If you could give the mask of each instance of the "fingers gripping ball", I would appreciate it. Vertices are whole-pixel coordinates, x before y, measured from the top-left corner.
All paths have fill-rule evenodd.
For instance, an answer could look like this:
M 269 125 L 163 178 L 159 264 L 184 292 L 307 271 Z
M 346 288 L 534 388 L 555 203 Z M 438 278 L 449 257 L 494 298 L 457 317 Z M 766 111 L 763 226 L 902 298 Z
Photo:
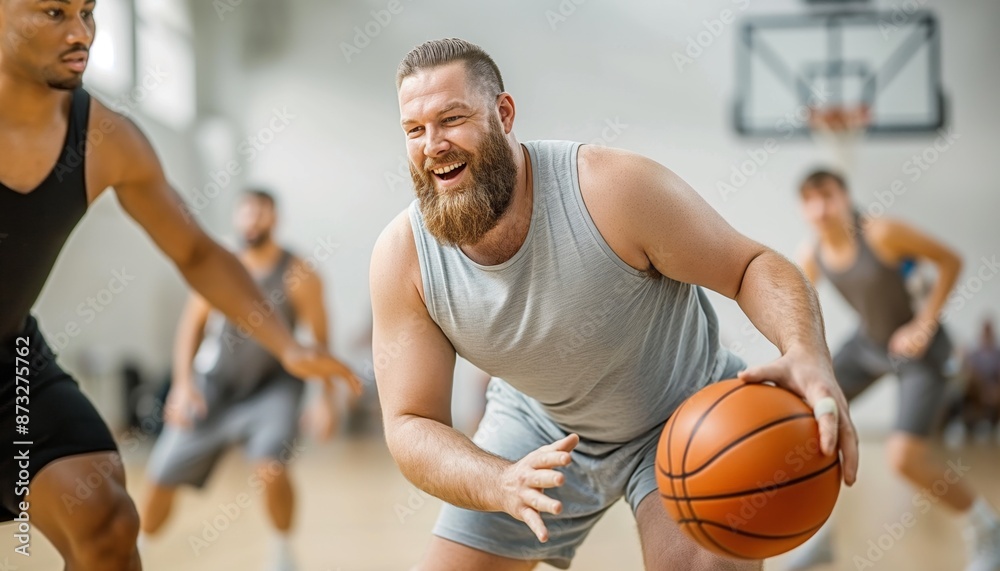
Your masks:
M 665 426 L 657 450 L 657 482 L 666 510 L 686 534 L 704 547 L 723 556 L 746 559 L 764 559 L 791 550 L 811 537 L 829 517 L 840 491 L 841 471 L 838 456 L 824 456 L 820 450 L 818 426 L 810 406 L 788 390 L 762 384 L 748 384 L 735 379 L 709 385 L 681 404 Z

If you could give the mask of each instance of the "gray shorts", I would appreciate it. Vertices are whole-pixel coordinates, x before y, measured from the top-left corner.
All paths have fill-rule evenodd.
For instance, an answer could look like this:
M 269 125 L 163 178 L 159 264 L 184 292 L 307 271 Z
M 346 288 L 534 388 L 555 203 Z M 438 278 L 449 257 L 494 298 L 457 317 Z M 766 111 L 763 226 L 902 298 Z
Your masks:
M 939 329 L 922 359 L 906 359 L 888 355 L 885 348 L 880 347 L 859 332 L 847 341 L 833 356 L 834 374 L 848 400 L 852 400 L 885 374 L 895 373 L 899 378 L 898 410 L 893 429 L 923 437 L 929 436 L 935 427 L 941 413 L 946 385 L 943 369 L 951 353 L 952 345 L 943 329 Z
M 572 453 L 572 463 L 561 470 L 566 476 L 562 487 L 546 490 L 546 494 L 563 502 L 563 511 L 558 515 L 542 515 L 550 536 L 548 543 L 540 543 L 528 526 L 504 513 L 472 511 L 445 504 L 433 531 L 439 537 L 483 551 L 512 559 L 542 561 L 561 569 L 568 568 L 577 549 L 606 510 L 624 496 L 634 513 L 643 499 L 657 489 L 655 474 L 655 455 L 659 437 L 666 420 L 626 444 L 611 444 L 583 439 Z M 569 433 L 554 423 L 546 414 L 539 403 L 495 377 L 488 386 L 486 411 L 473 440 L 480 448 L 512 461 L 516 461 L 542 446 L 563 438 Z M 722 375 L 713 381 L 733 377 L 746 366 L 742 360 L 730 353 Z
M 297 435 L 300 406 L 305 384 L 297 379 L 282 375 L 266 382 L 248 398 L 233 402 L 207 400 L 207 416 L 190 428 L 179 428 L 169 425 L 165 426 L 152 451 L 147 468 L 148 479 L 161 486 L 188 485 L 202 488 L 219 459 L 228 448 L 235 446 L 242 446 L 248 459 L 253 462 L 281 458 L 281 454 L 288 450 Z

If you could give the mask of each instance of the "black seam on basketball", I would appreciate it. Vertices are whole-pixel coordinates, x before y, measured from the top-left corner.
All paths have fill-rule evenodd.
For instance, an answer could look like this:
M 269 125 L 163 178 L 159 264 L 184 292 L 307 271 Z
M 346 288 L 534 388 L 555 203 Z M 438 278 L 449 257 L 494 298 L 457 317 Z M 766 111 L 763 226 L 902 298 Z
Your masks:
M 809 413 L 800 413 L 772 421 L 753 430 L 738 438 L 718 452 L 697 469 L 691 472 L 676 474 L 661 472 L 665 477 L 672 478 L 681 478 L 694 475 L 704 470 L 715 460 L 733 447 L 753 436 L 768 429 L 786 422 L 803 418 L 813 418 L 813 414 Z
M 770 540 L 793 539 L 800 536 L 813 533 L 822 527 L 822 523 L 807 530 L 798 533 L 775 535 L 761 534 L 735 529 L 712 520 L 688 519 L 677 522 L 679 523 L 690 524 L 695 523 L 713 526 L 735 534 L 758 539 Z
M 726 553 L 727 553 L 736 558 L 746 558 L 746 556 L 735 551 L 726 546 L 721 544 L 702 527 L 702 520 L 696 519 L 690 520 L 692 527 L 697 526 L 703 537 L 704 537 L 719 549 Z
M 722 395 L 703 412 L 693 427 L 689 435 L 682 458 L 681 466 L 680 467 L 682 472 L 686 471 L 686 459 L 691 447 L 693 439 L 703 422 L 711 412 L 717 406 L 726 398 L 736 392 L 750 385 L 746 384 L 742 384 L 735 387 Z M 720 544 L 704 530 L 700 523 L 698 523 L 698 528 L 707 539 L 718 548 L 737 557 L 741 556 Z M 687 501 L 688 509 L 693 519 L 698 519 L 691 502 L 689 498 Z M 686 497 L 688 493 L 686 481 L 687 478 L 681 478 L 681 487 Z
M 771 491 L 791 486 L 808 480 L 825 473 L 839 465 L 839 460 L 835 459 L 832 463 L 816 471 L 804 476 L 785 482 L 779 483 L 765 489 L 758 488 L 730 493 L 707 496 L 698 496 L 694 497 L 688 496 L 681 498 L 689 503 L 693 501 L 699 501 L 725 499 Z M 665 500 L 676 500 L 677 498 L 660 493 Z

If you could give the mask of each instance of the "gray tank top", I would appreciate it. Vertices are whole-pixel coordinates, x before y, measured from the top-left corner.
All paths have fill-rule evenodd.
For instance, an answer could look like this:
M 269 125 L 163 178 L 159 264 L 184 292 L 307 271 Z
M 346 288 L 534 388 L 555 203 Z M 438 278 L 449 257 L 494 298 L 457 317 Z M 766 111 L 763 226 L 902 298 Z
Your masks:
M 833 271 L 825 265 L 817 247 L 815 251 L 815 258 L 822 274 L 826 276 L 860 317 L 860 332 L 880 347 L 886 347 L 891 336 L 899 327 L 908 322 L 914 317 L 911 297 L 907 289 L 900 269 L 888 267 L 878 259 L 864 238 L 859 218 L 856 214 L 855 223 L 857 242 L 856 258 L 852 266 L 842 271 Z
M 458 247 L 442 245 L 427 232 L 416 200 L 408 212 L 415 239 L 428 313 L 463 358 L 536 400 L 556 424 L 598 442 L 626 442 L 657 426 L 690 394 L 719 377 L 729 355 L 719 347 L 717 317 L 702 289 L 664 277 L 654 278 L 629 266 L 606 244 L 585 207 L 578 180 L 577 153 L 581 144 L 561 141 L 524 142 L 531 161 L 534 195 L 530 226 L 522 247 L 506 262 L 489 267 L 472 262 Z
M 240 331 L 240 326 L 216 312 L 206 328 L 206 333 L 195 360 L 195 370 L 200 374 L 203 387 L 210 396 L 226 399 L 240 399 L 250 395 L 267 381 L 281 375 L 288 376 L 278 360 L 254 340 L 246 336 L 247 330 Z M 293 257 L 289 251 L 283 251 L 278 261 L 270 272 L 263 276 L 255 277 L 255 281 L 270 303 L 258 309 L 263 314 L 274 310 L 291 329 L 295 323 L 295 313 L 285 287 L 284 276 Z M 256 317 L 248 316 L 245 323 L 251 327 L 260 323 Z

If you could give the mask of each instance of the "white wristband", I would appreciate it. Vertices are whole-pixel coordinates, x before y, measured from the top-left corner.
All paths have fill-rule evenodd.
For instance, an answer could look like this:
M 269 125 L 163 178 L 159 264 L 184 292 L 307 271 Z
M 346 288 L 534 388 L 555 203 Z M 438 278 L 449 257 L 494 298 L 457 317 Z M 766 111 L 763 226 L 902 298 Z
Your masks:
M 824 397 L 817 402 L 814 408 L 814 415 L 817 420 L 822 416 L 828 414 L 832 414 L 837 421 L 839 417 L 837 401 L 832 397 Z

